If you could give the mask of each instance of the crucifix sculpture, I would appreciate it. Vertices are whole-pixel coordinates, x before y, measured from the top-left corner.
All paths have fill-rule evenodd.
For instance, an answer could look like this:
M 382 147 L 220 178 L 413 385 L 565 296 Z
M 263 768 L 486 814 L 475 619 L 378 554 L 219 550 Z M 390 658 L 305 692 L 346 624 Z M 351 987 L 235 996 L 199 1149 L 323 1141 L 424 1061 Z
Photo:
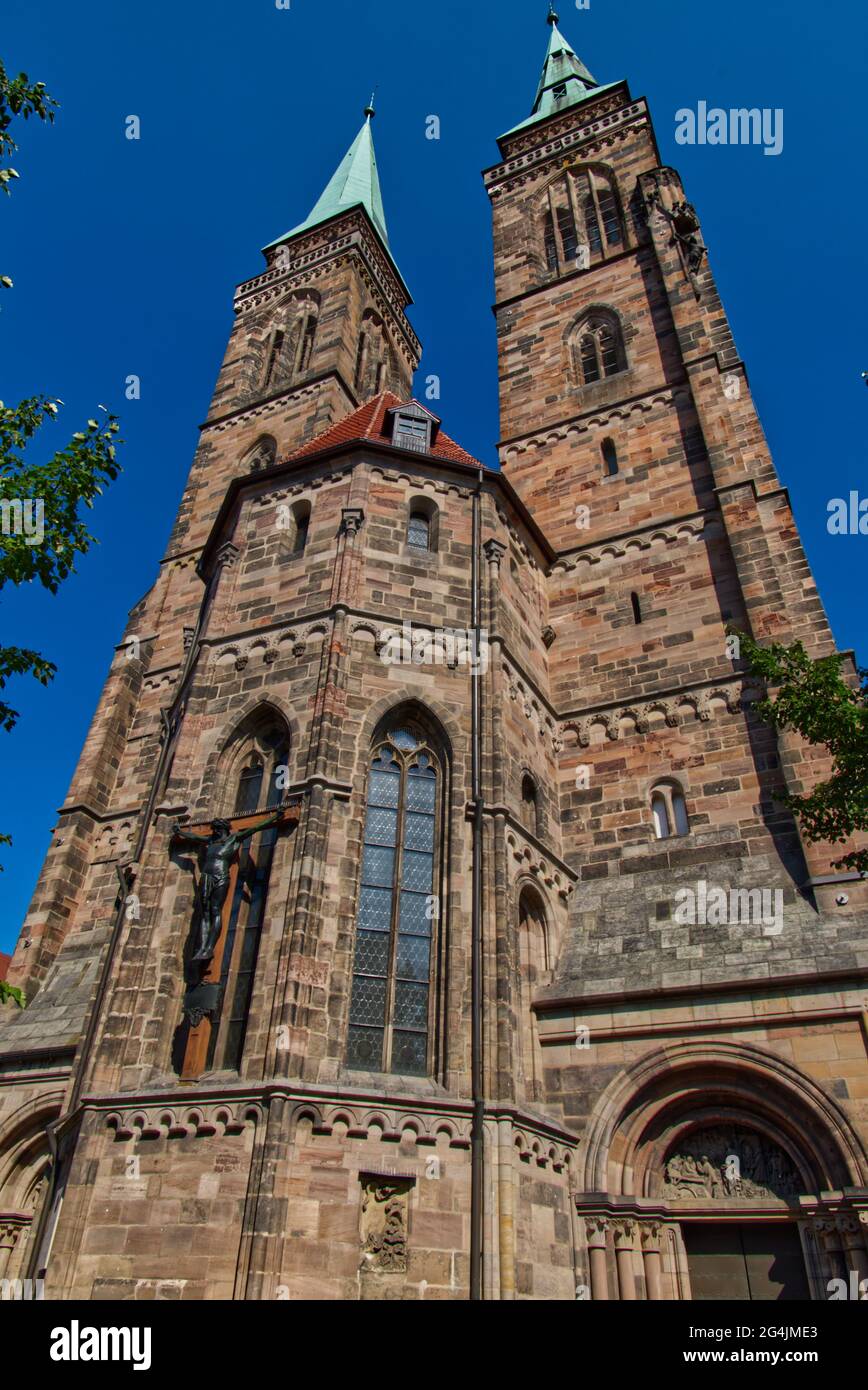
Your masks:
M 240 845 L 247 839 L 277 823 L 282 817 L 283 812 L 279 811 L 270 817 L 251 826 L 233 831 L 229 821 L 217 818 L 213 823 L 210 836 L 191 834 L 176 821 L 172 839 L 199 848 L 204 847 L 204 856 L 198 896 L 200 917 L 198 947 L 191 960 L 207 965 L 213 958 L 222 927 L 223 909 L 228 895 L 231 878 L 231 866 Z
M 184 971 L 186 982 L 182 1023 L 176 1036 L 176 1064 L 182 1079 L 195 1079 L 206 1069 L 215 1044 L 221 1011 L 221 998 L 227 970 L 231 979 L 232 959 L 224 959 L 227 948 L 232 955 L 230 926 L 239 874 L 239 848 L 247 841 L 272 827 L 299 821 L 301 798 L 293 798 L 263 820 L 247 813 L 230 820 L 220 818 L 188 828 L 175 821 L 171 843 L 196 849 L 201 868 L 197 891 L 190 954 L 186 956 Z

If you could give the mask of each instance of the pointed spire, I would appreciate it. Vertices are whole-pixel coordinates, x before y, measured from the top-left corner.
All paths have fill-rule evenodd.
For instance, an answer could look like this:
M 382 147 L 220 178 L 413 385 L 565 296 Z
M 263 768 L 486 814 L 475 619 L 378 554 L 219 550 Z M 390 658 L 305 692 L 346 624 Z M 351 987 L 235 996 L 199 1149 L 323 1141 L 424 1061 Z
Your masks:
M 602 89 L 558 28 L 559 15 L 551 2 L 546 20 L 551 30 L 545 59 L 531 115 L 528 119 L 512 129 L 516 131 L 560 112 L 582 101 L 591 93 Z
M 551 28 L 549 43 L 533 109 L 532 116 L 541 118 L 550 115 L 583 99 L 589 91 L 597 87 L 597 83 L 558 28 L 559 16 L 551 4 L 547 21 Z
M 389 243 L 371 127 L 374 114 L 374 94 L 364 110 L 365 121 L 350 148 L 305 221 L 269 245 L 274 246 L 331 218 L 354 207 L 363 206 L 388 251 Z

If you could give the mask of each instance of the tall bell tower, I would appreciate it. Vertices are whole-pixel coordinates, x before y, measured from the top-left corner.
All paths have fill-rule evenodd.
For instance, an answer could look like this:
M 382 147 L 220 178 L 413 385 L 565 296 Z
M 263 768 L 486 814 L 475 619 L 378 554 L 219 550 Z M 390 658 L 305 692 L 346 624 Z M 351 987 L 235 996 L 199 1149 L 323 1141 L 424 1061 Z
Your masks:
M 746 372 L 718 295 L 699 219 L 675 170 L 662 165 L 647 103 L 622 80 L 599 84 L 563 35 L 551 7 L 549 43 L 531 115 L 499 139 L 502 161 L 484 175 L 493 211 L 501 422 L 500 457 L 504 472 L 558 552 L 553 628 L 571 636 L 551 649 L 552 695 L 556 706 L 612 719 L 617 703 L 629 706 L 658 693 L 667 720 L 685 693 L 702 716 L 716 686 L 727 691 L 742 666 L 727 644 L 727 627 L 750 631 L 759 641 L 803 641 L 814 656 L 835 650 L 828 624 L 797 536 L 788 496 L 779 483 L 754 405 Z M 791 864 L 806 854 L 812 877 L 825 878 L 842 850 L 800 845 L 794 832 L 782 856 Z M 800 789 L 821 770 L 784 736 L 783 764 L 790 788 Z M 835 893 L 819 882 L 821 896 Z

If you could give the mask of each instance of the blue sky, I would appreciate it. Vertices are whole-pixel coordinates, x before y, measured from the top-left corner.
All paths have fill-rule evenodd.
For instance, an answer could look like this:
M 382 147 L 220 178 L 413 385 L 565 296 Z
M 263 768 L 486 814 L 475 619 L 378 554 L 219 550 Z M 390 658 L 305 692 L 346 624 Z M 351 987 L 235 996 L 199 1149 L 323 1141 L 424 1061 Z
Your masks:
M 0 829 L 15 834 L 0 876 L 0 949 L 12 948 L 127 613 L 154 580 L 228 336 L 234 285 L 262 269 L 261 247 L 304 218 L 357 130 L 370 90 L 377 86 L 376 144 L 393 251 L 416 301 L 410 315 L 425 348 L 421 371 L 441 376 L 444 425 L 466 448 L 494 464 L 498 422 L 489 207 L 479 172 L 498 159 L 495 137 L 529 114 L 547 42 L 546 0 L 295 0 L 283 11 L 271 0 L 157 0 L 132 5 L 109 0 L 5 0 L 0 52 L 9 70 L 43 80 L 62 105 L 54 128 L 20 125 L 15 192 L 1 203 L 2 266 L 16 284 L 0 301 L 0 395 L 7 403 L 44 390 L 67 402 L 58 422 L 44 431 L 44 447 L 60 447 L 102 401 L 122 416 L 124 472 L 92 513 L 99 544 L 55 598 L 37 589 L 3 591 L 2 641 L 36 647 L 60 667 L 50 689 L 19 679 L 7 693 L 23 715 L 13 735 L 0 734 Z M 804 0 L 736 0 L 708 7 L 691 0 L 591 0 L 588 10 L 562 0 L 560 28 L 601 83 L 627 77 L 633 93 L 649 98 L 664 162 L 677 166 L 700 216 L 724 302 L 837 639 L 866 663 L 865 539 L 826 532 L 827 500 L 856 489 L 866 496 L 865 443 L 868 414 L 866 322 L 864 102 L 868 24 L 865 5 L 845 0 L 819 7 Z M 704 100 L 710 105 L 784 108 L 784 149 L 777 158 L 751 147 L 676 146 L 675 112 Z M 124 380 L 132 372 L 142 377 L 141 401 L 124 400 Z M 425 139 L 426 116 L 441 119 L 440 142 Z M 141 140 L 125 139 L 125 118 L 141 119 Z

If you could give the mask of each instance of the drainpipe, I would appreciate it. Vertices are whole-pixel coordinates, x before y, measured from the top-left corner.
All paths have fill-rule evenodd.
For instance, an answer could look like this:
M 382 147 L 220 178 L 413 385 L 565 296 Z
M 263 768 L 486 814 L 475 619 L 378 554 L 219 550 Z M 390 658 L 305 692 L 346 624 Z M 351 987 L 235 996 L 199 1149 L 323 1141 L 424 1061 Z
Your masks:
M 126 914 L 126 901 L 130 885 L 125 866 L 118 864 L 116 869 L 120 883 L 119 901 L 95 997 L 78 1057 L 78 1063 L 68 1103 L 64 1112 L 46 1127 L 52 1159 L 48 1191 L 42 1204 L 37 1231 L 29 1261 L 29 1278 L 44 1277 L 62 1204 L 61 1163 L 55 1130 L 76 1110 L 80 1098 L 86 1069 L 96 1036 L 99 1018 L 106 996 Z M 207 622 L 221 567 L 207 585 L 176 693 L 169 708 L 160 710 L 163 738 L 157 763 L 150 787 L 132 861 L 139 863 L 149 831 L 154 810 L 175 745 L 179 728 L 177 718 L 200 648 L 200 640 Z M 45 1259 L 39 1259 L 45 1249 Z
M 472 1019 L 471 1052 L 472 1092 L 471 1160 L 470 1300 L 483 1300 L 484 1144 L 483 1005 L 482 980 L 482 858 L 483 800 L 481 786 L 481 726 L 480 713 L 481 659 L 480 604 L 480 508 L 483 472 L 480 468 L 473 498 L 472 527 L 472 602 L 473 660 L 471 666 L 471 720 L 473 821 L 472 842 L 471 1005 Z

